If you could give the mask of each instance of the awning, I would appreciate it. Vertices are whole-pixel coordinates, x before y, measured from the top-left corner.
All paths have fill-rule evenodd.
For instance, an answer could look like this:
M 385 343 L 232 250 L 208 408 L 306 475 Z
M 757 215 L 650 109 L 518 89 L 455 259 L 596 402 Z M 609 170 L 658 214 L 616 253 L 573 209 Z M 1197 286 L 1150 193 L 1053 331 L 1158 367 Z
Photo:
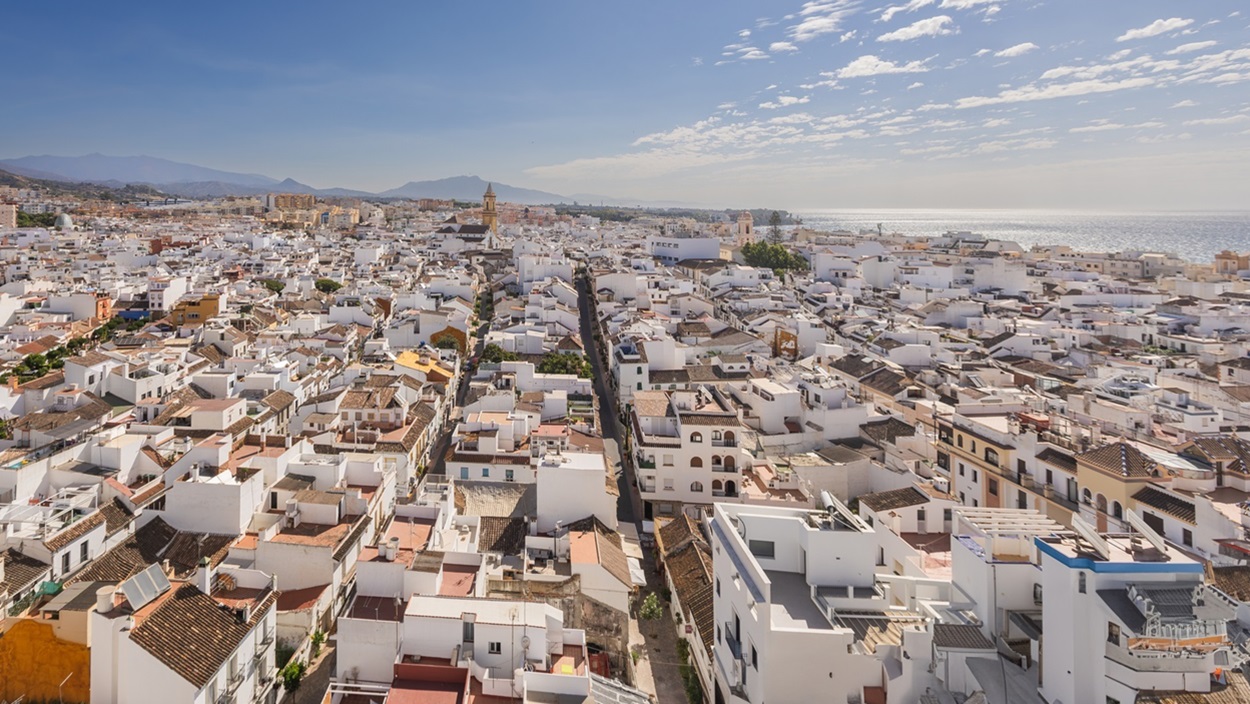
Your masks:
M 640 562 L 637 558 L 627 557 L 631 580 L 635 586 L 645 586 L 647 582 L 645 572 Z

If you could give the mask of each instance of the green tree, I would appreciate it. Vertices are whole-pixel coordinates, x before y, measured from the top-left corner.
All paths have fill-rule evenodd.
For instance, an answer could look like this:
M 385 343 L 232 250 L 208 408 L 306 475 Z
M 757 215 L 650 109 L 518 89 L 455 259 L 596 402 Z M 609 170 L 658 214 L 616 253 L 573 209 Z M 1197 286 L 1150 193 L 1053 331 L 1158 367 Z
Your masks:
M 744 260 L 748 265 L 753 266 L 770 268 L 779 274 L 787 270 L 796 270 L 800 271 L 808 269 L 808 263 L 803 257 L 792 252 L 782 244 L 767 242 L 759 242 L 742 245 L 741 252 Z
M 492 343 L 485 346 L 481 356 L 482 363 L 491 363 L 495 364 L 506 361 L 514 361 L 518 359 L 517 354 L 505 350 L 495 343 Z
M 460 350 L 460 345 L 457 339 L 451 335 L 445 335 L 433 342 L 433 346 L 437 349 L 453 349 Z
M 45 355 L 37 353 L 26 355 L 22 363 L 24 367 L 40 377 L 47 372 L 50 363 Z
M 333 293 L 342 288 L 342 284 L 331 279 L 327 278 L 320 278 L 315 281 L 315 288 L 322 293 Z
M 663 615 L 663 610 L 658 595 L 654 592 L 650 592 L 644 599 L 639 610 L 639 618 L 644 621 L 652 621 L 660 619 Z
M 283 667 L 280 673 L 283 683 L 283 687 L 285 691 L 289 692 L 293 691 L 299 687 L 306 671 L 307 666 L 304 662 L 297 660 L 293 660 Z
M 782 218 L 779 212 L 774 210 L 769 217 L 769 231 L 768 238 L 769 242 L 776 244 L 782 242 L 782 233 L 781 228 L 782 222 Z
M 273 279 L 266 279 L 261 282 L 264 287 L 276 294 L 281 294 L 285 287 L 283 282 Z
M 591 378 L 593 374 L 592 365 L 583 357 L 573 353 L 558 353 L 553 352 L 545 354 L 538 365 L 537 372 L 547 374 L 574 374 L 583 378 Z

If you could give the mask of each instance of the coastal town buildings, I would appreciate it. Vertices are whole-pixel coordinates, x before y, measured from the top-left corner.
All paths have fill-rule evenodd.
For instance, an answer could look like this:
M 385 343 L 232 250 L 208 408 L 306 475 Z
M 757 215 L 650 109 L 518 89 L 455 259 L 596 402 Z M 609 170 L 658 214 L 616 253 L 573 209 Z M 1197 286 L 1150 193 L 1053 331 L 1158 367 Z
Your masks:
M 1244 252 L 1193 263 L 1171 253 L 1022 245 L 961 231 L 926 237 L 884 231 L 825 232 L 791 223 L 762 232 L 760 211 L 653 212 L 600 221 L 595 211 L 499 202 L 492 185 L 477 208 L 442 199 L 321 198 L 297 193 L 114 206 L 10 188 L 0 206 L 0 527 L 0 700 L 103 702 L 384 701 L 793 702 L 1224 702 L 1250 699 L 1245 667 L 1250 655 L 1250 269 Z M 776 241 L 795 258 L 784 265 L 756 261 L 743 244 Z M 17 228 L 16 212 L 57 216 L 54 226 Z

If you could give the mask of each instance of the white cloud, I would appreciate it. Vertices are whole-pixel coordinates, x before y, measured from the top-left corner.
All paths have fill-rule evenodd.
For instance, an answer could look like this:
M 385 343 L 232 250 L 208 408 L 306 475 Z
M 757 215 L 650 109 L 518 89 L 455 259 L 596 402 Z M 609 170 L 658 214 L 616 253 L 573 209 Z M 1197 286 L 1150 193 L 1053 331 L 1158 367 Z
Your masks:
M 978 51 L 972 56 L 977 57 L 981 57 L 992 53 L 990 49 L 982 49 Z
M 979 144 L 972 152 L 981 154 L 994 153 L 1010 150 L 1035 150 L 1048 149 L 1059 143 L 1052 139 L 1033 139 L 1031 140 L 1005 140 L 991 141 Z
M 1131 29 L 1115 39 L 1117 42 L 1121 42 L 1147 38 L 1184 28 L 1192 24 L 1194 20 L 1173 17 L 1165 20 L 1159 19 L 1144 27 Z
M 1045 86 L 1028 85 L 1020 88 L 1004 90 L 996 96 L 976 96 L 956 100 L 956 107 L 962 109 L 1021 102 L 1028 102 L 1109 92 L 1147 86 L 1155 83 L 1155 79 L 1147 77 L 1126 78 L 1120 81 L 1086 80 L 1063 84 L 1053 84 Z
M 738 105 L 734 102 L 725 102 L 718 105 L 717 108 L 719 110 L 730 110 L 736 107 Z
M 1153 129 L 1167 126 L 1163 122 L 1152 121 L 1135 124 L 1125 124 L 1106 121 L 1101 121 L 1094 124 L 1068 129 L 1069 133 L 1089 133 L 1120 130 L 1123 129 Z
M 986 5 L 994 6 L 1003 0 L 943 0 L 939 6 L 942 9 L 951 8 L 949 9 L 964 10 L 973 9 L 979 6 Z
M 1132 54 L 1132 49 L 1123 49 L 1112 54 L 1108 56 L 1108 59 L 1112 61 L 1119 61 L 1127 57 Z
M 703 65 L 703 59 L 700 57 L 692 57 L 692 65 L 697 67 Z
M 836 78 L 847 78 L 866 77 L 889 74 L 912 73 L 924 72 L 929 70 L 924 61 L 918 60 L 903 64 L 896 64 L 890 61 L 883 60 L 873 55 L 865 55 L 854 60 L 845 67 L 836 72 Z
M 1183 44 L 1171 50 L 1164 52 L 1168 55 L 1176 55 L 1203 50 L 1214 46 L 1219 43 L 1215 41 L 1204 41 L 1202 42 L 1195 42 Z
M 1005 118 L 993 118 L 985 121 L 982 126 L 986 128 L 994 128 L 1009 125 L 1011 121 Z
M 855 38 L 857 35 L 857 30 L 852 30 L 845 33 L 839 39 L 840 43 L 845 43 L 845 42 Z
M 1192 100 L 1187 99 L 1178 102 L 1172 105 L 1171 108 L 1179 108 L 1194 107 L 1198 105 L 1198 103 Z
M 742 60 L 759 60 L 768 59 L 769 55 L 755 47 L 746 47 L 740 50 Z
M 798 47 L 790 42 L 774 42 L 769 45 L 769 51 L 776 53 L 786 53 L 798 51 Z
M 925 84 L 922 82 L 915 82 L 907 86 L 907 90 L 911 90 L 923 87 Z
M 810 96 L 793 96 L 783 95 L 777 97 L 776 101 L 770 101 L 759 104 L 759 108 L 766 109 L 772 110 L 794 105 L 810 103 Z
M 1184 122 L 1184 126 L 1214 126 L 1235 124 L 1250 121 L 1250 115 L 1241 114 L 1225 117 L 1197 119 Z
M 922 37 L 948 35 L 955 33 L 957 29 L 950 26 L 953 22 L 952 18 L 946 15 L 940 15 L 935 17 L 924 19 L 902 28 L 882 35 L 876 39 L 881 42 L 898 41 L 908 41 Z
M 823 35 L 841 31 L 844 21 L 857 11 L 858 0 L 812 0 L 805 3 L 798 14 L 799 22 L 788 29 L 790 36 L 795 42 L 806 42 Z
M 747 29 L 743 29 L 738 32 L 738 37 L 743 39 L 747 38 L 751 36 L 751 30 Z
M 993 56 L 1007 58 L 1012 58 L 1021 56 L 1039 48 L 1036 44 L 1029 42 L 1025 42 L 1010 47 L 997 52 Z
M 879 21 L 884 22 L 889 22 L 896 14 L 913 12 L 933 4 L 936 0 L 911 0 L 904 5 L 892 6 L 885 8 L 881 13 Z

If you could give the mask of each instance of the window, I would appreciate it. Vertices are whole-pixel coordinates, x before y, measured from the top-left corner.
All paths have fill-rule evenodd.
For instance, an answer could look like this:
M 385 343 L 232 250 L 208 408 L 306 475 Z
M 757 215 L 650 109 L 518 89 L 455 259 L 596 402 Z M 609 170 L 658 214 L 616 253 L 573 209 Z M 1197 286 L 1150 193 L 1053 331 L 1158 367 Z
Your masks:
M 1053 470 L 1047 469 L 1045 474 L 1046 480 L 1046 485 L 1054 485 L 1053 478 Z
M 974 468 L 971 473 L 971 479 L 974 483 L 978 482 L 978 471 Z
M 690 486 L 690 491 L 694 493 L 702 493 L 704 490 L 704 485 L 698 481 L 693 481 Z
M 695 432 L 690 435 L 690 443 L 702 443 L 703 439 L 701 433 Z
M 997 496 L 999 490 L 998 481 L 992 478 L 988 480 L 988 490 L 991 495 Z
M 490 642 L 488 646 L 488 653 L 496 655 L 501 654 L 502 650 L 502 646 L 501 642 Z
M 949 523 L 953 518 L 953 512 L 951 508 L 947 508 L 943 510 L 943 522 Z
M 752 666 L 758 670 L 758 654 L 756 649 L 753 643 L 751 647 L 751 652 Z
M 996 450 L 989 448 L 985 448 L 984 455 L 985 460 L 989 463 L 996 465 L 999 463 L 999 456 Z M 1024 471 L 1022 468 L 1020 471 Z
M 963 437 L 964 436 L 960 435 L 956 437 L 957 441 L 957 446 L 961 448 L 964 446 Z
M 1083 594 L 1087 592 L 1087 574 L 1081 571 L 1078 575 L 1078 591 Z
M 918 523 L 923 524 L 926 520 L 926 511 L 923 507 L 917 510 L 917 519 Z
M 80 546 L 80 563 L 85 563 L 88 561 L 89 549 L 89 545 L 85 540 Z
M 1193 537 L 1191 529 L 1182 529 L 1182 543 L 1187 546 L 1193 546 Z
M 976 454 L 977 450 L 976 441 L 971 439 L 970 444 L 970 450 L 972 454 Z
M 270 497 L 270 509 L 275 511 L 278 507 L 277 502 L 278 497 L 276 492 L 271 492 Z
M 664 454 L 662 457 L 662 464 L 665 466 L 673 466 L 674 462 L 673 455 L 669 454 Z
M 674 484 L 673 479 L 669 478 L 665 478 L 663 482 L 663 487 L 665 491 L 672 491 L 674 488 Z
M 469 480 L 469 469 L 466 467 L 460 467 L 460 478 L 463 480 Z
M 718 577 L 715 580 L 715 591 L 717 596 L 720 596 L 721 592 L 720 585 L 720 581 Z M 718 641 L 719 639 L 719 626 L 718 628 Z
M 965 467 L 964 463 L 960 462 L 958 466 L 958 471 L 960 476 L 965 476 Z
M 509 482 L 514 481 L 514 469 L 506 469 L 505 472 L 505 480 Z
M 755 540 L 749 540 L 748 545 L 750 552 L 755 556 L 761 558 L 773 559 L 775 556 L 775 544 L 773 541 Z
M 68 573 L 70 570 L 70 566 L 71 556 L 69 552 L 65 552 L 62 557 L 62 567 L 61 569 L 62 573 Z
M 1116 645 L 1120 645 L 1120 629 L 1119 625 L 1113 622 L 1108 622 L 1107 633 L 1107 642 Z
M 480 475 L 484 478 L 489 478 L 490 474 L 490 472 L 489 467 L 483 467 L 482 470 L 482 475 Z
M 636 390 L 640 390 L 639 391 L 643 389 L 643 385 L 641 381 L 636 384 Z
M 704 467 L 702 457 L 693 457 L 690 461 L 690 466 L 693 468 L 700 468 Z
M 643 370 L 641 366 L 638 366 L 636 372 L 637 374 L 641 375 L 643 372 Z

